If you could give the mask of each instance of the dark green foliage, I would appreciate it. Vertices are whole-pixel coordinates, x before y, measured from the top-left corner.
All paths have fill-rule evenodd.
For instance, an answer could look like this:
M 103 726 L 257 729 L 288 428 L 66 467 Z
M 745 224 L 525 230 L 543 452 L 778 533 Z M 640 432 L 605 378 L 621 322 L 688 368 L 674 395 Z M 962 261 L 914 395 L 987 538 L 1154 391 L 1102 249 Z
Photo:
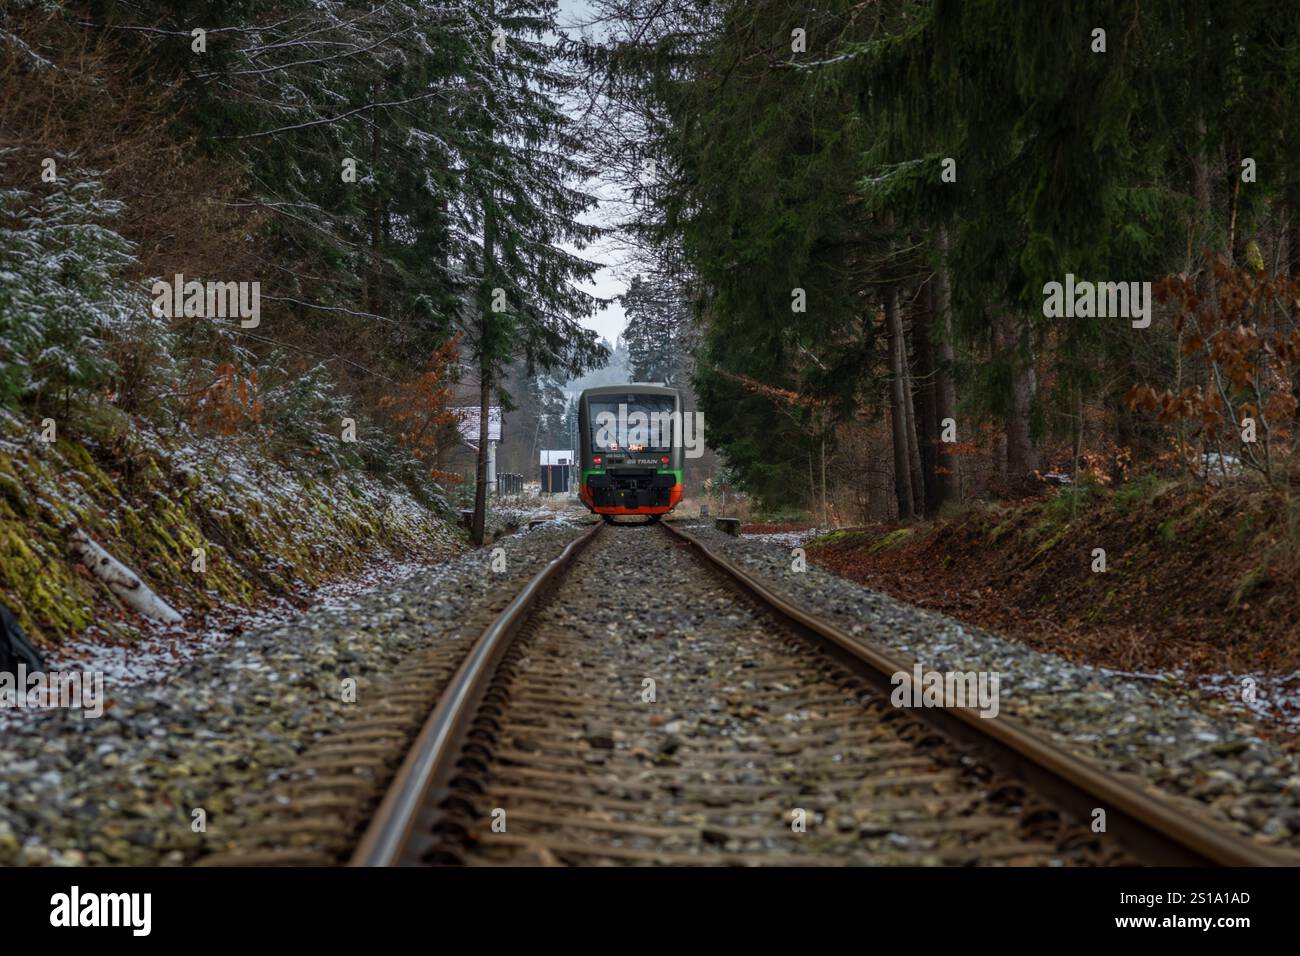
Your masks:
M 661 383 L 673 387 L 687 384 L 690 367 L 689 342 L 690 332 L 688 306 L 682 299 L 678 288 L 662 277 L 637 275 L 621 299 L 626 315 L 626 325 L 623 338 L 629 354 L 630 371 L 634 381 Z
M 649 4 L 611 0 L 603 6 L 623 27 L 596 62 L 615 76 L 638 75 L 644 88 L 611 83 L 649 141 L 641 149 L 668 170 L 631 226 L 644 241 L 682 253 L 699 289 L 693 312 L 703 331 L 695 377 L 713 441 L 751 491 L 799 497 L 817 447 L 844 434 L 834 428 L 880 415 L 892 371 L 885 359 L 876 315 L 889 288 L 900 294 L 913 393 L 929 388 L 914 325 L 931 321 L 925 347 L 951 346 L 952 362 L 923 359 L 956 384 L 966 437 L 977 420 L 992 420 L 1042 445 L 1070 436 L 1076 448 L 1097 420 L 1138 457 L 1161 452 L 1153 431 L 1134 426 L 1123 399 L 1131 386 L 1148 380 L 1182 384 L 1205 371 L 1178 364 L 1179 337 L 1167 320 L 1137 331 L 1123 318 L 1048 319 L 1043 314 L 1044 284 L 1072 274 L 1091 281 L 1152 282 L 1179 270 L 1207 275 L 1205 249 L 1242 259 L 1249 241 L 1272 264 L 1300 268 L 1293 224 L 1300 212 L 1295 104 L 1300 88 L 1300 7 L 1253 0 L 1231 5 L 1179 0 L 1034 3 L 922 0 L 796 8 L 781 0 L 680 4 L 646 27 Z M 951 315 L 926 313 L 926 286 L 942 278 L 951 292 Z M 1255 158 L 1258 181 L 1241 183 L 1241 161 Z M 921 437 L 935 408 L 928 397 L 916 417 Z M 794 288 L 807 295 L 807 314 L 790 311 Z M 806 29 L 806 51 L 790 49 L 794 27 Z M 1015 463 L 1032 469 L 1032 455 L 1017 454 Z M 948 160 L 956 180 L 942 178 Z

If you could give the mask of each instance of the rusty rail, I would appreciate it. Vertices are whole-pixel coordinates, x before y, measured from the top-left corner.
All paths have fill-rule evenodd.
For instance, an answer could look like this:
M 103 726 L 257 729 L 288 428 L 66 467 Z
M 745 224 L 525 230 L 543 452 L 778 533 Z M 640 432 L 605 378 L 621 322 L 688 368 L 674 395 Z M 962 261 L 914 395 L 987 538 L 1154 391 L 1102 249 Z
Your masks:
M 568 544 L 563 551 L 536 574 L 476 641 L 425 723 L 393 780 L 350 861 L 352 866 L 386 866 L 418 863 L 422 848 L 416 834 L 421 818 L 441 791 L 445 791 L 468 733 L 469 727 L 497 664 L 547 586 L 566 569 L 576 556 L 600 533 L 604 523 L 597 523 L 588 531 Z
M 917 715 L 950 737 L 970 745 L 989 763 L 1022 778 L 1033 790 L 1081 820 L 1088 821 L 1095 807 L 1107 810 L 1107 832 L 1142 862 L 1159 865 L 1272 866 L 1300 864 L 1300 855 L 1257 845 L 1193 811 L 1138 788 L 1141 784 L 1117 777 L 1095 763 L 1068 752 L 1009 716 L 982 717 L 974 707 L 952 705 L 919 709 Z M 496 669 L 541 596 L 600 532 L 604 523 L 597 523 L 536 574 L 476 641 L 421 730 L 352 856 L 351 866 L 418 865 L 435 841 L 431 832 L 438 806 L 447 796 L 472 725 Z M 888 698 L 900 673 L 910 685 L 915 659 L 864 638 L 857 638 L 795 605 L 684 530 L 666 523 L 660 526 L 736 586 Z
M 1086 822 L 1095 808 L 1106 809 L 1107 830 L 1144 862 L 1160 865 L 1291 866 L 1300 865 L 1300 855 L 1256 845 L 1217 824 L 1126 782 L 1097 765 L 1060 748 L 1009 716 L 982 717 L 975 708 L 945 704 L 942 708 L 923 708 L 919 714 L 944 732 L 975 746 L 994 763 L 1018 776 L 1060 806 Z M 684 530 L 664 523 L 665 531 L 692 547 L 699 556 L 797 630 L 820 642 L 837 659 L 888 696 L 896 686 L 894 677 L 900 673 L 910 686 L 915 659 L 846 632 L 792 604 Z

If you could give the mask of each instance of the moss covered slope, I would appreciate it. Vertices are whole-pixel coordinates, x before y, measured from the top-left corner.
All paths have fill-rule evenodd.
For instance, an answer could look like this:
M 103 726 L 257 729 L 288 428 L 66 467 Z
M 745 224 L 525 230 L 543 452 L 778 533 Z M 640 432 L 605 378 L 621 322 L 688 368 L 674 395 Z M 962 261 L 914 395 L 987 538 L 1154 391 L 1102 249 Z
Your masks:
M 69 532 L 81 527 L 182 613 L 207 610 L 219 604 L 252 605 L 262 597 L 288 594 L 358 568 L 375 552 L 383 550 L 428 558 L 454 551 L 461 539 L 444 504 L 362 473 L 314 474 L 273 463 L 258 447 L 232 440 L 223 444 L 205 443 L 203 452 L 118 423 L 47 443 L 37 427 L 0 411 L 0 597 L 36 642 L 47 645 L 97 629 L 127 637 L 139 622 L 67 553 Z M 204 570 L 196 570 L 196 548 L 202 551 Z

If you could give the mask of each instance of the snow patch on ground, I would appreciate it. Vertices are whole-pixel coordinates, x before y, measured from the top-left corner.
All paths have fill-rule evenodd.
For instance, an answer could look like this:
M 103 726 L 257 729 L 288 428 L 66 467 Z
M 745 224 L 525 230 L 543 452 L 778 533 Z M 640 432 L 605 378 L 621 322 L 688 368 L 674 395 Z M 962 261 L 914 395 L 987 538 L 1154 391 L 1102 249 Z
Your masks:
M 420 573 L 436 578 L 444 572 L 445 564 L 401 560 L 387 556 L 374 559 L 361 571 L 345 579 L 300 592 L 292 602 L 283 597 L 252 609 L 221 607 L 210 612 L 200 621 L 188 626 L 154 627 L 132 643 L 109 643 L 89 637 L 70 641 L 45 655 L 49 671 L 87 671 L 103 673 L 107 692 L 161 680 L 194 660 L 224 652 L 225 646 L 247 632 L 288 623 L 301 615 L 302 606 L 338 612 L 358 609 L 358 598 L 372 591 L 390 588 Z
M 775 545 L 786 548 L 803 547 L 808 541 L 829 533 L 833 529 L 809 528 L 791 531 L 764 533 L 746 533 L 742 532 L 741 537 L 745 539 Z
M 1152 673 L 1097 668 L 1104 673 L 1125 678 L 1147 680 L 1180 689 L 1199 691 L 1237 706 L 1243 705 L 1257 717 L 1291 731 L 1300 733 L 1300 670 L 1284 675 L 1262 675 L 1223 673 L 1190 675 L 1181 670 Z
M 567 498 L 527 500 L 507 503 L 496 501 L 491 504 L 490 524 L 496 526 L 514 526 L 518 529 L 516 533 L 525 533 L 538 527 L 559 527 L 572 525 L 586 514 L 586 510 Z
M 1193 679 L 1194 686 L 1201 690 L 1213 693 L 1232 703 L 1245 703 L 1251 712 L 1300 734 L 1300 670 L 1290 674 L 1278 676 L 1235 674 L 1200 675 Z M 1246 682 L 1253 682 L 1253 687 Z

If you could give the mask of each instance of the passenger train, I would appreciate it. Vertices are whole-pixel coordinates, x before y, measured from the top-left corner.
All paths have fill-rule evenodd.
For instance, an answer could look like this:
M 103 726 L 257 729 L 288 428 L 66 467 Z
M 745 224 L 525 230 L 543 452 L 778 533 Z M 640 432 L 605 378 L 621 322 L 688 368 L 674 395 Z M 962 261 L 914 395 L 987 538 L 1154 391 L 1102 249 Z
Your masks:
M 611 524 L 618 515 L 646 515 L 648 521 L 656 521 L 676 507 L 683 494 L 682 398 L 676 389 L 646 384 L 627 384 L 586 389 L 579 397 L 579 428 L 580 450 L 579 498 L 587 508 Z

